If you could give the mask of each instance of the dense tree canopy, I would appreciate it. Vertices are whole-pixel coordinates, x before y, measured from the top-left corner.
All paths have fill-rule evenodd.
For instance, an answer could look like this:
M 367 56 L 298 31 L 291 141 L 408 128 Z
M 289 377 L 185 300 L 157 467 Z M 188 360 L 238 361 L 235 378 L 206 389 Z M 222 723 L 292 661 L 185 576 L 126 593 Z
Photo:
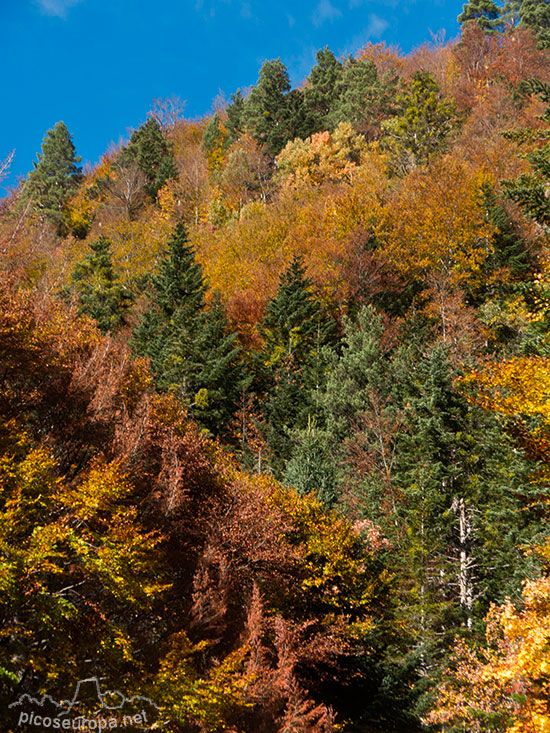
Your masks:
M 70 136 L 62 122 L 47 134 L 33 172 L 0 206 L 0 685 L 2 730 L 17 731 L 9 703 L 24 695 L 65 699 L 75 680 L 99 676 L 113 688 L 148 697 L 157 705 L 156 728 L 181 733 L 452 733 L 456 731 L 539 732 L 548 729 L 550 418 L 550 147 L 550 64 L 546 0 L 468 0 L 460 14 L 461 37 L 449 43 L 437 40 L 406 55 L 381 41 L 342 58 L 323 47 L 304 81 L 293 86 L 282 59 L 263 62 L 256 85 L 238 90 L 202 119 L 186 120 L 174 100 L 156 100 L 154 113 L 123 142 L 82 173 Z

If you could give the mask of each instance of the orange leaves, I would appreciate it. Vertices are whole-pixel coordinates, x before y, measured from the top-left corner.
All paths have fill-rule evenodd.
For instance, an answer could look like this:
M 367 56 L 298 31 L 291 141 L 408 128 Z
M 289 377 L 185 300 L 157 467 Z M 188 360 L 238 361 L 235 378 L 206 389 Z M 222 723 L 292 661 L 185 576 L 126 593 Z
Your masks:
M 308 176 L 326 176 L 316 162 L 311 170 L 307 166 L 301 185 L 297 187 L 285 187 L 274 201 L 268 204 L 258 201 L 249 202 L 241 210 L 240 217 L 215 230 L 204 228 L 191 232 L 191 239 L 211 287 L 219 290 L 227 297 L 229 313 L 238 312 L 238 303 L 255 319 L 264 301 L 275 293 L 280 274 L 295 254 L 303 256 L 309 274 L 328 301 L 346 297 L 342 268 L 348 259 L 348 237 L 358 229 L 368 230 L 377 217 L 386 186 L 385 159 L 378 151 L 372 150 L 361 157 L 357 165 L 344 156 L 332 171 L 337 178 L 348 165 L 348 180 L 327 181 L 320 187 Z M 248 328 L 240 312 L 234 321 Z M 348 143 L 342 141 L 340 153 Z

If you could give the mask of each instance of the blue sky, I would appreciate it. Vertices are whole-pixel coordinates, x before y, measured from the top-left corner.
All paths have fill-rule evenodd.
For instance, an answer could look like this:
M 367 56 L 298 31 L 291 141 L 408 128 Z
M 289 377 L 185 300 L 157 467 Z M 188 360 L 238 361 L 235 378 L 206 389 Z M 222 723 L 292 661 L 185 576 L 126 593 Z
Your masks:
M 238 88 L 256 83 L 259 68 L 266 58 L 280 58 L 287 66 L 294 84 L 300 83 L 314 63 L 316 50 L 327 45 L 337 54 L 353 53 L 368 41 L 386 40 L 407 51 L 430 39 L 430 34 L 444 29 L 450 39 L 458 32 L 456 21 L 462 3 L 445 0 L 286 0 L 279 2 L 257 0 L 0 0 L 0 21 L 4 59 L 3 93 L 4 113 L 0 119 L 0 161 L 15 147 L 16 153 L 9 178 L 3 185 L 12 185 L 31 169 L 46 131 L 63 119 L 84 162 L 96 162 L 112 141 L 116 143 L 144 121 L 153 99 L 177 96 L 186 101 L 185 116 L 192 118 L 208 114 L 219 91 L 228 96 Z

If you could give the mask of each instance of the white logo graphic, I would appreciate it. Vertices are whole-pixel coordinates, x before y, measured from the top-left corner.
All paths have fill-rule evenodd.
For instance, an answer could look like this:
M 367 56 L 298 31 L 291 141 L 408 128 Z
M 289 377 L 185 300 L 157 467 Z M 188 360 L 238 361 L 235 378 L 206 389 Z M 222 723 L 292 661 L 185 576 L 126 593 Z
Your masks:
M 49 694 L 37 699 L 26 693 L 22 694 L 17 701 L 7 706 L 19 715 L 17 725 L 21 727 L 26 726 L 43 730 L 105 731 L 120 728 L 139 730 L 150 730 L 155 714 L 160 708 L 148 698 L 137 695 L 128 698 L 118 690 L 102 690 L 97 676 L 78 681 L 72 699 L 57 702 Z M 81 709 L 84 702 L 87 708 L 93 711 L 83 714 Z

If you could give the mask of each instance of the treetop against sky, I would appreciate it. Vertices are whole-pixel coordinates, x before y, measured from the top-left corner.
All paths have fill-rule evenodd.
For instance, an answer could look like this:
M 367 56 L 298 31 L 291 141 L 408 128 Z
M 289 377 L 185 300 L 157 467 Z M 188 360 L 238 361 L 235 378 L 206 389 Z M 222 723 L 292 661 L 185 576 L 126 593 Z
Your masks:
M 84 162 L 96 162 L 112 141 L 116 143 L 143 122 L 155 98 L 179 97 L 186 102 L 185 115 L 190 118 L 210 113 L 215 98 L 255 84 L 263 60 L 280 57 L 289 70 L 293 85 L 300 84 L 315 63 L 315 51 L 328 45 L 338 55 L 356 52 L 363 44 L 383 40 L 398 45 L 405 52 L 431 38 L 430 34 L 445 30 L 448 38 L 458 33 L 456 18 L 462 4 L 445 0 L 406 0 L 305 0 L 299 4 L 288 0 L 270 4 L 257 0 L 162 0 L 156 4 L 141 0 L 1 0 L 0 12 L 6 68 L 3 82 L 6 111 L 0 122 L 0 161 L 15 147 L 16 153 L 9 179 L 2 184 L 10 187 L 31 170 L 45 132 L 63 119 Z

